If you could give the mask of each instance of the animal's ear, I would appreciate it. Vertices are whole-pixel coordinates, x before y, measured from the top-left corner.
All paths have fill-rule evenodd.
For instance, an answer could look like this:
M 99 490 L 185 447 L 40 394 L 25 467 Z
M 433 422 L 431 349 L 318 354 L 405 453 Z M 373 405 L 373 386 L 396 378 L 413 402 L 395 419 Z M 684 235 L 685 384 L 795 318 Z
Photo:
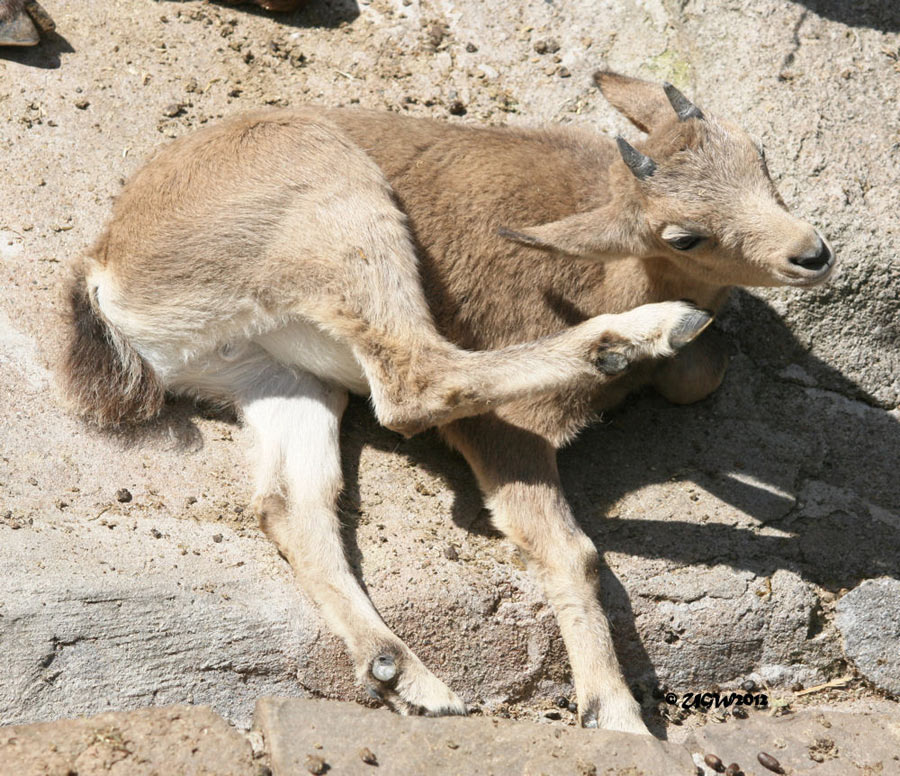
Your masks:
M 638 128 L 644 132 L 649 133 L 664 122 L 673 119 L 673 105 L 663 86 L 659 84 L 606 71 L 597 71 L 594 75 L 594 81 L 606 99 Z
M 609 224 L 611 219 L 595 211 L 590 211 L 573 215 L 557 221 L 536 226 L 513 230 L 502 227 L 497 232 L 502 237 L 535 248 L 577 257 L 600 259 L 618 257 L 622 252 L 621 246 L 616 245 L 602 225 Z

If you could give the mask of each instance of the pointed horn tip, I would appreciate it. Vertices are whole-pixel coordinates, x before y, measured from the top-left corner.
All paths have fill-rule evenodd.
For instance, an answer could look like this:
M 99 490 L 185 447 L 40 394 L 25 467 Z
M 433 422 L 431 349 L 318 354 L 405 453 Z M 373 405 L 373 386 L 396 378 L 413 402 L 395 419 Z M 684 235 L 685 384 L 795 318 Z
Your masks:
M 692 118 L 703 119 L 704 117 L 702 111 L 693 103 L 676 87 L 668 81 L 663 81 L 663 90 L 673 109 L 676 113 L 680 121 L 685 121 Z
M 653 159 L 634 148 L 623 136 L 617 134 L 616 141 L 621 157 L 626 165 L 639 180 L 643 180 L 652 176 L 655 172 L 657 168 L 656 164 Z

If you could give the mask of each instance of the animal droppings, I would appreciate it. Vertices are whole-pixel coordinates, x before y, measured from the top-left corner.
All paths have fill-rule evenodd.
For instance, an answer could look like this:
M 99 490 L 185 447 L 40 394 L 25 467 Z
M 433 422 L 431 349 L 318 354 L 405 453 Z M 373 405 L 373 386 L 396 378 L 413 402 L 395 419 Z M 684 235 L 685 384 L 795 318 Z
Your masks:
M 759 752 L 757 758 L 760 764 L 769 770 L 779 774 L 784 774 L 784 771 L 777 759 L 765 752 Z

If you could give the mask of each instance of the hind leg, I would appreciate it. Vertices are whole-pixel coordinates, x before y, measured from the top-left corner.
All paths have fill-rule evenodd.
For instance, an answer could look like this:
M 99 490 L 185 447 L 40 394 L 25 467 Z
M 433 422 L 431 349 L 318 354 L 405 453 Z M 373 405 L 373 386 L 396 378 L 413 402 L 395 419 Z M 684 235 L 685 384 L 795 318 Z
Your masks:
M 258 443 L 255 504 L 262 529 L 291 564 L 299 583 L 319 607 L 329 627 L 346 642 L 361 682 L 398 711 L 417 714 L 465 714 L 463 702 L 425 667 L 401 639 L 387 627 L 353 575 L 342 546 L 336 500 L 342 487 L 338 431 L 341 416 L 346 406 L 347 392 L 306 373 L 296 372 L 271 360 L 264 370 L 252 370 L 253 379 L 239 389 L 237 398 L 247 423 L 254 429 Z

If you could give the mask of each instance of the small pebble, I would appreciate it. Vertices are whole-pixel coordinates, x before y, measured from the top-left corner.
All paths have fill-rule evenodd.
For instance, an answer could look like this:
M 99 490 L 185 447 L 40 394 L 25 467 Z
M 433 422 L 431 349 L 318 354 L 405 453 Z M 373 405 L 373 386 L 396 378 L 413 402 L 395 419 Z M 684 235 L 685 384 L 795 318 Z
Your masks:
M 567 707 L 569 712 L 575 714 L 577 713 L 578 708 L 576 703 L 574 702 L 570 702 Z
M 544 718 L 556 721 L 561 719 L 561 715 L 560 712 L 553 710 L 544 713 Z
M 746 692 L 753 692 L 756 688 L 756 683 L 753 679 L 748 679 L 741 684 L 741 688 Z
M 733 709 L 732 714 L 735 718 L 742 719 L 746 719 L 748 716 L 748 711 L 742 706 L 738 706 Z
M 554 39 L 550 38 L 548 39 L 543 39 L 539 40 L 534 43 L 534 51 L 539 54 L 555 53 L 559 51 L 560 47 L 559 43 Z
M 437 48 L 442 43 L 447 31 L 444 25 L 436 22 L 436 24 L 432 25 L 427 36 L 432 47 Z
M 327 769 L 327 764 L 320 756 L 308 755 L 305 764 L 306 769 L 308 772 L 318 776 L 325 773 Z
M 557 71 L 557 75 L 562 78 L 567 78 L 571 76 L 571 73 L 566 66 L 560 66 Z
M 740 767 L 737 763 L 732 763 L 728 765 L 725 771 L 725 776 L 743 776 L 743 773 Z
M 765 752 L 759 752 L 757 758 L 760 764 L 769 770 L 779 774 L 784 774 L 784 771 L 777 759 Z
M 359 752 L 359 756 L 362 761 L 363 762 L 369 765 L 377 765 L 377 758 L 375 754 L 367 747 L 363 747 Z
M 569 704 L 568 700 L 565 696 L 559 695 L 554 700 L 555 704 L 560 708 L 567 708 Z
M 448 112 L 452 115 L 457 116 L 461 116 L 466 115 L 467 111 L 466 106 L 458 99 L 451 102 L 448 107 Z
M 223 535 L 221 534 L 216 534 L 212 536 L 212 541 L 216 543 L 221 543 L 223 540 Z
M 83 99 L 78 99 L 74 104 L 76 108 L 80 110 L 84 110 L 88 108 L 90 104 L 89 100 Z
M 474 53 L 478 51 L 478 47 L 473 43 L 472 44 L 471 42 L 466 44 L 465 50 L 469 53 Z
M 163 534 L 156 528 L 155 527 L 150 529 L 150 533 L 152 537 L 157 539 L 161 538 Z
M 453 750 L 454 750 L 459 748 L 459 744 L 454 741 L 448 739 L 447 743 L 447 747 Z
M 181 114 L 184 109 L 182 103 L 173 102 L 166 106 L 163 110 L 163 115 L 167 117 L 175 117 Z
M 725 772 L 725 767 L 720 758 L 713 754 L 706 754 L 704 757 L 704 763 L 709 767 L 719 773 Z
M 116 498 L 118 502 L 123 503 L 128 503 L 132 501 L 132 495 L 130 491 L 125 488 L 121 488 L 116 493 Z

